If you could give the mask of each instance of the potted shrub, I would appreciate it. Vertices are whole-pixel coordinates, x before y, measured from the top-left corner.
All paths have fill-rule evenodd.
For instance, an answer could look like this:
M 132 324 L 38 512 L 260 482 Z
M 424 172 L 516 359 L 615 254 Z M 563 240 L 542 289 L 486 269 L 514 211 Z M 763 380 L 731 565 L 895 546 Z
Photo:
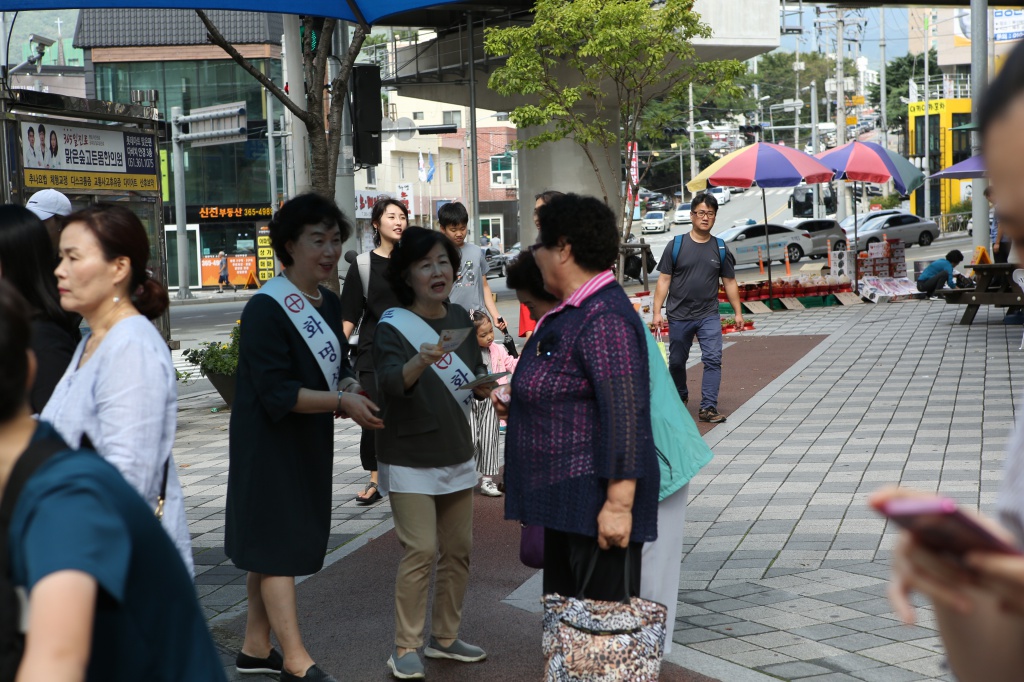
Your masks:
M 186 350 L 183 356 L 189 363 L 198 367 L 200 374 L 208 379 L 224 400 L 230 406 L 233 402 L 235 391 L 235 374 L 237 370 L 240 328 L 237 323 L 230 331 L 228 343 L 224 343 L 216 341 L 199 344 L 199 348 L 191 348 Z

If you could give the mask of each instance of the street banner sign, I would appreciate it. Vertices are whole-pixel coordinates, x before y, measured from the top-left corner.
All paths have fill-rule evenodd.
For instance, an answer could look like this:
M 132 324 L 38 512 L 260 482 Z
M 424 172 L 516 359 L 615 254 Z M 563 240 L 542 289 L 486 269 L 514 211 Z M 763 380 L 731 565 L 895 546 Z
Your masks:
M 20 132 L 24 183 L 27 188 L 52 188 L 60 190 L 90 190 L 101 189 L 143 191 L 156 191 L 158 187 L 157 146 L 154 135 L 128 133 L 110 129 L 65 125 L 62 121 L 46 119 L 20 122 Z

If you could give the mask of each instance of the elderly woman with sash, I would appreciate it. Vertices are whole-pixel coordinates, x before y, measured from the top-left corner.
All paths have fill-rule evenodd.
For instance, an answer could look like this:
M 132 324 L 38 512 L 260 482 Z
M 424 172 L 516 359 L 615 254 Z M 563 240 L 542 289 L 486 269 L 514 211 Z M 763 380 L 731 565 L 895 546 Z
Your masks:
M 484 660 L 484 650 L 458 639 L 463 601 L 468 580 L 473 518 L 473 490 L 477 480 L 469 420 L 472 400 L 488 398 L 492 385 L 470 389 L 466 385 L 487 372 L 468 311 L 448 301 L 460 252 L 442 233 L 409 226 L 394 249 L 386 276 L 402 306 L 385 311 L 376 329 L 373 352 L 381 414 L 386 425 L 375 440 L 381 486 L 390 496 L 396 534 L 405 552 L 398 568 L 395 593 L 395 649 L 387 664 L 398 679 L 424 679 L 424 667 L 417 651 L 423 644 L 430 574 L 437 558 L 431 635 L 424 652 L 427 657 L 469 662 Z
M 278 673 L 282 682 L 336 679 L 317 667 L 304 646 L 298 624 L 294 576 L 312 574 L 322 569 L 330 530 L 333 462 L 333 414 L 350 417 L 365 428 L 381 428 L 384 424 L 375 414 L 377 407 L 363 395 L 347 362 L 339 297 L 317 283 L 336 276 L 342 244 L 352 230 L 334 202 L 310 193 L 285 203 L 269 224 L 271 243 L 285 271 L 263 285 L 242 312 L 235 400 L 231 415 L 225 541 L 225 550 L 236 566 L 247 571 L 248 614 L 245 638 L 235 666 L 242 673 Z M 283 649 L 283 656 L 271 647 L 271 630 Z

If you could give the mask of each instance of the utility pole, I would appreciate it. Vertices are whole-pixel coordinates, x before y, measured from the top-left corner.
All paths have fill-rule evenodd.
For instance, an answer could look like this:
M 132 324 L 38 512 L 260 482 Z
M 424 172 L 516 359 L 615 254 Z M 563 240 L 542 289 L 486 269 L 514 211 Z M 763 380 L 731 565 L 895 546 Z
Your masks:
M 277 180 L 276 145 L 274 130 L 273 103 L 275 97 L 270 90 L 266 90 L 266 97 L 267 138 L 268 144 L 268 155 L 270 183 L 270 202 L 271 212 L 276 211 L 278 196 Z
M 697 173 L 698 175 L 695 148 L 694 112 L 693 101 L 693 88 L 691 82 L 688 87 L 689 103 L 689 124 L 688 129 L 689 135 L 691 178 L 696 177 Z
M 796 45 L 794 66 L 795 76 L 795 99 L 801 100 L 800 81 L 800 73 L 802 65 L 800 61 L 800 37 L 799 33 L 796 37 Z M 800 107 L 795 107 L 794 144 L 794 148 L 800 150 L 800 135 L 799 131 L 800 121 Z M 802 2 L 801 4 L 801 10 L 799 14 L 802 31 Z
M 837 33 L 836 48 L 836 137 L 837 147 L 846 144 L 845 88 L 844 73 L 844 50 L 845 10 L 839 6 L 836 10 L 836 29 Z M 837 205 L 836 220 L 841 222 L 847 216 L 846 199 L 846 186 L 844 180 L 837 180 Z
M 353 142 L 353 129 L 349 106 L 347 101 L 342 107 L 341 138 L 335 186 L 336 203 L 342 210 L 344 214 L 353 216 L 356 204 L 355 197 Z M 350 42 L 349 23 L 338 20 L 332 39 L 335 54 L 344 55 L 348 53 Z M 358 250 L 359 246 L 355 232 L 343 248 Z M 331 81 L 337 76 L 338 64 L 337 60 L 329 60 L 331 67 Z M 342 259 L 337 267 L 347 269 L 348 263 Z M 345 98 L 350 97 L 347 88 Z M 331 98 L 338 94 L 331 92 Z
M 475 67 L 475 36 L 472 12 L 466 12 L 466 18 L 468 29 L 468 49 L 467 54 L 469 62 L 468 74 L 469 78 L 469 125 L 468 130 L 470 138 L 470 180 L 471 186 L 470 193 L 472 226 L 469 231 L 474 243 L 480 244 L 482 231 L 479 213 L 478 149 L 477 134 L 476 74 Z M 430 208 L 431 222 L 436 217 Z
M 886 60 L 885 16 L 885 8 L 881 7 L 880 35 L 880 41 L 879 45 L 880 51 L 880 93 L 882 146 L 888 150 L 887 137 L 887 80 L 886 71 L 887 67 Z M 886 183 L 886 195 L 888 192 L 888 183 Z
M 810 84 L 811 114 L 811 137 L 812 155 L 818 154 L 819 150 L 818 111 L 817 86 L 816 80 L 812 80 Z M 820 216 L 820 185 L 816 183 L 812 186 L 813 194 L 813 217 L 817 220 Z
M 971 0 L 971 51 L 972 55 L 971 78 L 971 86 L 973 103 L 972 110 L 972 123 L 979 123 L 979 103 L 985 92 L 988 82 L 987 41 L 991 39 L 994 43 L 994 35 L 990 37 L 987 33 L 988 24 L 987 17 L 989 13 L 987 0 Z M 986 180 L 979 178 L 972 181 L 972 189 L 973 245 L 986 247 L 992 255 L 990 234 L 988 229 L 989 221 L 988 203 L 983 195 L 987 184 Z M 972 150 L 975 155 L 981 153 L 981 142 L 980 133 L 976 130 L 971 133 L 972 139 Z
M 753 85 L 754 97 L 757 108 L 757 123 L 759 131 L 757 137 L 757 141 L 761 141 L 763 136 L 763 131 L 760 127 L 763 122 L 762 104 L 760 99 L 759 86 L 757 79 L 755 78 Z M 753 74 L 756 78 L 758 73 L 758 56 L 756 56 L 752 60 Z
M 930 188 L 930 157 L 931 153 L 930 136 L 930 109 L 929 105 L 930 99 L 929 73 L 930 51 L 930 15 L 926 14 L 924 22 L 924 36 L 925 40 L 924 51 L 924 156 L 923 161 L 924 187 L 923 191 L 924 203 L 923 218 L 930 221 L 931 211 Z

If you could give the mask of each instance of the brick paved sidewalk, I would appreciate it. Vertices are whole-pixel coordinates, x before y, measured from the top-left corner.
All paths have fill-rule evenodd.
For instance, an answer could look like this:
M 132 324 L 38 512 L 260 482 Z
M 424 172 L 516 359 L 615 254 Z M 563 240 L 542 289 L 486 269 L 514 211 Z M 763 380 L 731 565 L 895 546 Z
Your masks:
M 964 505 L 992 510 L 1014 411 L 1012 398 L 1024 380 L 1017 358 L 1021 327 L 1000 325 L 999 310 L 982 311 L 972 327 L 956 325 L 959 310 L 940 302 L 912 302 L 759 315 L 757 335 L 829 334 L 829 338 L 705 436 L 717 456 L 692 482 L 678 617 L 672 661 L 711 677 L 734 682 L 782 679 L 819 680 L 949 680 L 930 608 L 920 608 L 918 627 L 900 626 L 885 598 L 889 553 L 896 531 L 865 507 L 865 496 L 883 484 L 898 483 L 945 493 Z M 226 562 L 222 548 L 229 412 L 210 412 L 221 403 L 214 393 L 182 399 L 175 453 L 183 483 L 196 560 L 197 587 L 206 615 L 215 623 L 245 609 L 243 575 Z M 346 555 L 367 534 L 376 536 L 391 528 L 387 502 L 365 509 L 351 501 L 365 480 L 357 453 L 359 430 L 348 421 L 338 421 L 334 481 L 334 521 L 328 562 Z

